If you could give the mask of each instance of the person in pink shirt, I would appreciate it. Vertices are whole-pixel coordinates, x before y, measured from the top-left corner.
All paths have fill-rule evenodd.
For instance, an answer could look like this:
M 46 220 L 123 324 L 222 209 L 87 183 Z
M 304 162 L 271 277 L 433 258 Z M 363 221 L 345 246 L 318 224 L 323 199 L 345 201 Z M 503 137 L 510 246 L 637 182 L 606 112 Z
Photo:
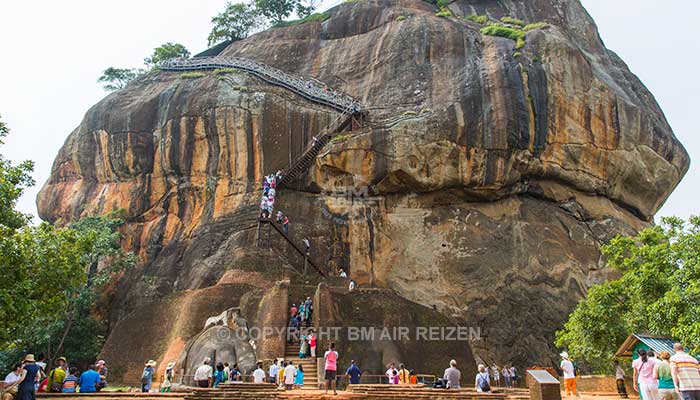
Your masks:
M 655 359 L 649 358 L 645 349 L 639 349 L 636 353 L 640 356 L 632 362 L 633 372 L 633 380 L 634 390 L 640 393 L 644 400 L 659 400 L 658 383 L 657 379 L 654 378 Z
M 335 349 L 335 343 L 331 342 L 329 346 L 329 350 L 325 352 L 324 356 L 325 364 L 325 381 L 326 379 L 325 391 L 326 395 L 328 392 L 328 386 L 332 385 L 334 395 L 338 394 L 337 393 L 336 386 L 337 362 L 338 358 L 338 353 Z
M 316 352 L 317 340 L 315 336 L 312 331 L 310 335 L 309 336 L 309 341 L 311 356 L 312 358 L 316 358 Z

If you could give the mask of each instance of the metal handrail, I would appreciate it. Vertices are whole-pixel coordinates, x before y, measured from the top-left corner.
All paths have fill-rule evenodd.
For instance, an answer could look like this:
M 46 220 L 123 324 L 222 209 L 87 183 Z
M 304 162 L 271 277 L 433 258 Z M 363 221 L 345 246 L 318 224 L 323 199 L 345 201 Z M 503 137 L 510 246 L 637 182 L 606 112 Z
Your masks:
M 166 61 L 160 66 L 160 70 L 178 71 L 205 70 L 227 68 L 234 68 L 254 75 L 272 84 L 283 87 L 317 103 L 331 107 L 342 112 L 350 110 L 352 114 L 363 113 L 363 106 L 350 96 L 333 90 L 313 79 L 306 79 L 294 76 L 283 71 L 265 64 L 248 59 L 230 56 L 215 56 L 213 57 L 202 57 L 190 59 L 174 59 Z

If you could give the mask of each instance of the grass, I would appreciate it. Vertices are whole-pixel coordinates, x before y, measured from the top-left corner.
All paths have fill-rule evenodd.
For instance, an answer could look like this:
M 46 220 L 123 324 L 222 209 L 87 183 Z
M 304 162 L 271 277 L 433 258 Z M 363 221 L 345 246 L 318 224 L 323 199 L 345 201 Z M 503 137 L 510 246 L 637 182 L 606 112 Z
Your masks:
M 276 28 L 292 26 L 304 24 L 310 22 L 314 22 L 316 21 L 321 22 L 325 21 L 330 18 L 330 14 L 324 12 L 322 13 L 315 13 L 301 19 L 290 21 L 286 21 L 280 22 L 272 26 Z
M 481 25 L 486 25 L 489 21 L 489 20 L 488 16 L 484 15 L 478 15 L 475 14 L 464 17 L 468 20 L 477 23 Z
M 234 68 L 218 68 L 220 69 L 215 69 L 213 72 L 213 74 L 217 76 L 224 75 L 232 73 L 242 73 L 241 71 Z
M 343 141 L 348 139 L 352 137 L 352 135 L 346 134 L 342 135 L 339 135 L 332 138 L 331 141 L 332 143 L 337 142 Z
M 549 26 L 549 24 L 545 22 L 535 22 L 537 23 L 532 23 L 524 26 L 523 29 L 526 32 L 537 29 L 544 28 Z
M 181 74 L 179 78 L 188 79 L 194 79 L 201 78 L 207 76 L 207 74 L 202 72 L 193 71 L 191 72 L 186 72 Z
M 501 25 L 492 25 L 484 27 L 481 30 L 482 35 L 502 37 L 510 39 L 516 41 L 515 49 L 521 49 L 525 44 L 525 39 L 526 33 L 522 30 L 509 27 Z
M 500 20 L 504 23 L 521 27 L 525 26 L 525 22 L 519 19 L 508 16 L 505 16 Z
M 448 17 L 452 16 L 452 12 L 448 9 L 444 7 L 434 14 L 438 17 Z

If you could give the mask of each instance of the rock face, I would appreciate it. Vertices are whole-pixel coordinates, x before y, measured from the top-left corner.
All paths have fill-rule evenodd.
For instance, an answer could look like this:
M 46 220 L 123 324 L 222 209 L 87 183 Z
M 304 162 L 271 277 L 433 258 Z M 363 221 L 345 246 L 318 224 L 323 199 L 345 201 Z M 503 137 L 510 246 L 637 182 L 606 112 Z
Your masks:
M 279 193 L 277 207 L 289 214 L 294 240 L 311 239 L 313 260 L 329 270 L 346 269 L 359 285 L 389 288 L 410 301 L 435 308 L 456 323 L 482 329 L 483 339 L 471 345 L 476 359 L 522 366 L 551 361 L 555 354 L 552 337 L 589 286 L 608 277 L 598 247 L 618 233 L 631 234 L 646 226 L 688 169 L 689 157 L 671 130 L 653 96 L 614 53 L 605 48 L 590 17 L 577 0 L 458 0 L 449 5 L 455 17 L 437 18 L 434 6 L 419 0 L 361 0 L 334 7 L 326 21 L 267 30 L 229 46 L 223 54 L 251 58 L 294 74 L 314 77 L 359 99 L 370 111 L 364 126 L 329 144 L 303 179 Z M 261 176 L 285 167 L 336 113 L 243 73 L 190 78 L 174 72 L 150 73 L 95 105 L 66 142 L 37 201 L 42 219 L 71 221 L 83 215 L 125 208 L 128 217 L 126 246 L 141 256 L 140 268 L 121 278 L 109 313 L 113 328 L 128 314 L 169 293 L 215 286 L 228 269 L 258 271 L 278 278 L 300 263 L 283 247 L 273 256 L 254 249 L 254 226 Z M 511 39 L 481 35 L 480 25 L 460 17 L 473 14 L 488 15 L 493 21 L 508 16 L 550 25 L 527 32 L 525 47 L 517 51 Z

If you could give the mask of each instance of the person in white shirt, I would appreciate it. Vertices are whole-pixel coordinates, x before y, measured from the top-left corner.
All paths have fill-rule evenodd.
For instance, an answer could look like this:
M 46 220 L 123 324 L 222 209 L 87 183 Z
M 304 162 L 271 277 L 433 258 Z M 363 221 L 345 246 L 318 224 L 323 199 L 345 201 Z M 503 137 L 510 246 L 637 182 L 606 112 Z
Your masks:
M 274 360 L 272 365 L 270 366 L 269 371 L 270 383 L 276 383 L 279 373 L 279 367 L 277 364 L 278 360 Z
M 197 386 L 201 388 L 205 388 L 210 387 L 212 382 L 213 376 L 213 367 L 209 364 L 211 364 L 211 358 L 205 358 L 202 365 L 196 369 L 194 376 L 194 380 Z
M 293 388 L 294 380 L 296 373 L 296 369 L 294 366 L 292 361 L 289 361 L 289 362 L 285 368 L 283 373 L 285 388 L 287 390 L 292 390 Z
M 562 357 L 562 361 L 560 365 L 561 370 L 563 371 L 565 383 L 565 391 L 567 396 L 572 395 L 577 395 L 575 372 L 574 365 L 570 360 L 567 352 L 563 352 L 559 355 Z
M 257 367 L 257 368 L 253 373 L 253 382 L 256 383 L 263 383 L 265 378 L 265 373 L 263 369 L 262 368 L 262 362 L 258 362 Z
M 7 375 L 4 380 L 4 384 L 2 388 L 2 400 L 11 400 L 15 398 L 17 393 L 17 386 L 22 376 L 23 367 L 21 363 L 14 364 L 14 370 Z
M 391 385 L 394 381 L 393 377 L 398 374 L 398 370 L 395 368 L 395 364 L 394 363 L 390 363 L 389 368 L 386 370 L 385 375 L 387 377 L 389 385 L 390 383 Z M 396 373 L 393 372 L 396 371 Z
M 626 390 L 625 383 L 626 374 L 620 364 L 618 360 L 614 360 L 614 364 L 616 367 L 615 375 L 616 377 L 616 384 L 619 396 L 622 398 L 629 398 Z

